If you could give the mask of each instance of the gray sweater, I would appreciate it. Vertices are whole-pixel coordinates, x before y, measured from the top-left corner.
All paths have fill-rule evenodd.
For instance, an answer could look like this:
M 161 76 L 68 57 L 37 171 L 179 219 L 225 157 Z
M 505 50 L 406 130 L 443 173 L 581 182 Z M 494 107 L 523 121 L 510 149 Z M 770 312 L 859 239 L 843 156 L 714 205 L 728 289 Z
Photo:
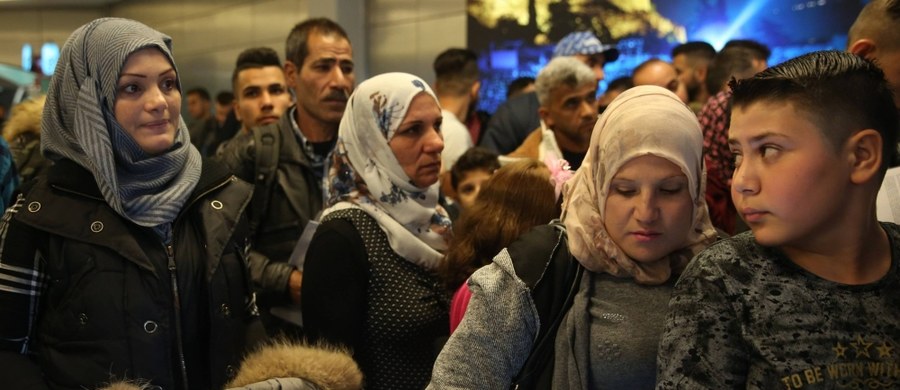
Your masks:
M 508 388 L 513 378 L 525 363 L 538 332 L 539 323 L 537 311 L 526 286 L 515 274 L 510 256 L 505 248 L 494 259 L 493 263 L 479 269 L 469 279 L 469 285 L 472 295 L 463 320 L 443 348 L 436 361 L 428 389 L 501 389 Z
M 556 364 L 554 372 L 554 388 L 652 388 L 655 382 L 657 344 L 662 331 L 666 305 L 672 289 L 672 282 L 658 287 L 636 285 L 633 280 L 586 272 L 573 306 L 559 330 L 556 340 Z M 519 373 L 531 350 L 540 327 L 537 311 L 527 287 L 515 274 L 509 253 L 504 249 L 494 259 L 493 263 L 476 271 L 468 281 L 472 297 L 463 320 L 442 350 L 435 364 L 429 389 L 508 389 L 514 376 Z M 571 355 L 591 367 L 580 370 L 569 364 Z M 577 341 L 584 337 L 591 339 L 583 344 Z M 571 344 L 574 339 L 578 345 Z

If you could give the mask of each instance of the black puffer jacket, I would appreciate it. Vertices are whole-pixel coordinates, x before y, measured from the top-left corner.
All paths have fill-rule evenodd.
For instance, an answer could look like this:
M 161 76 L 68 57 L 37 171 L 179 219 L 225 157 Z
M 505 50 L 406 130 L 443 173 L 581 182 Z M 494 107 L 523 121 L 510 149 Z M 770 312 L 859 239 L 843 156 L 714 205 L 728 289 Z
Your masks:
M 243 214 L 251 195 L 251 186 L 230 174 L 223 166 L 205 160 L 200 180 L 173 227 L 173 243 L 168 247 L 151 229 L 138 226 L 116 214 L 104 200 L 89 172 L 69 161 L 60 161 L 10 208 L 0 228 L 0 378 L 39 382 L 34 375 L 28 378 L 28 367 L 53 389 L 92 389 L 114 380 L 137 379 L 165 389 L 218 389 L 235 373 L 246 345 L 246 328 L 258 318 L 251 292 L 246 255 L 246 219 Z

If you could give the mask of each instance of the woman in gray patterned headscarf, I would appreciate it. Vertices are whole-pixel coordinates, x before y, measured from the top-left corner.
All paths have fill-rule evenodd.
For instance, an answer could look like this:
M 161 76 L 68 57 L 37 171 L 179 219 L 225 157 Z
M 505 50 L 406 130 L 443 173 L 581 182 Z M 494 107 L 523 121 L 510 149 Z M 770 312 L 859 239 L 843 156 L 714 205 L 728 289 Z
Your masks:
M 171 51 L 171 38 L 140 23 L 126 19 L 108 18 L 94 20 L 75 31 L 64 46 L 49 90 L 42 123 L 42 152 L 55 164 L 18 198 L 0 224 L 0 377 L 21 381 L 3 384 L 12 388 L 93 388 L 110 381 L 132 378 L 167 389 L 220 388 L 233 376 L 244 346 L 244 330 L 256 314 L 249 287 L 245 254 L 246 224 L 243 212 L 252 192 L 249 185 L 235 179 L 226 169 L 202 160 L 190 141 L 180 114 L 181 86 Z

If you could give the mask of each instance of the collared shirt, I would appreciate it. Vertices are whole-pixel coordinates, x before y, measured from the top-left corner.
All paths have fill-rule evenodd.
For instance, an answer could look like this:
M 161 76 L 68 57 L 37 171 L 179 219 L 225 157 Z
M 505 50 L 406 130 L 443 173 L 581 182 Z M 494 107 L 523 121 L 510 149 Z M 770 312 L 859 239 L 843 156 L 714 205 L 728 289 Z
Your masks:
M 711 97 L 698 115 L 698 120 L 704 134 L 704 155 L 707 156 L 708 172 L 719 175 L 718 179 L 722 183 L 730 183 L 734 168 L 733 156 L 728 145 L 727 135 L 730 124 L 731 102 L 731 94 L 725 90 Z
M 300 129 L 296 119 L 296 114 L 297 108 L 296 105 L 290 108 L 287 114 L 289 115 L 294 133 L 298 138 L 302 147 L 302 151 L 307 158 L 318 180 L 326 177 L 328 163 L 332 152 L 336 143 L 337 135 L 331 140 L 324 142 L 312 142 L 307 139 Z

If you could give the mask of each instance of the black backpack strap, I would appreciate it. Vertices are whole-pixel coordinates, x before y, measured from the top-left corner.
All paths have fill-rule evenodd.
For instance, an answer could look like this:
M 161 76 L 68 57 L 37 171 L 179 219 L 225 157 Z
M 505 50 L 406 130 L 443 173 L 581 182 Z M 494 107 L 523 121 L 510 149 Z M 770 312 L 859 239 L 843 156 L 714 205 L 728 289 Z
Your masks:
M 517 389 L 550 388 L 552 379 L 555 338 L 560 325 L 572 303 L 578 290 L 584 269 L 571 255 L 568 249 L 566 227 L 557 220 L 548 225 L 538 227 L 520 238 L 508 248 L 517 275 L 529 287 L 541 324 L 532 349 L 523 367 L 513 380 L 512 387 Z M 548 240 L 549 236 L 556 238 Z
M 255 167 L 254 172 L 254 191 L 251 203 L 251 210 L 249 223 L 251 236 L 255 235 L 268 206 L 274 181 L 276 175 L 281 143 L 279 125 L 276 123 L 253 128 L 254 150 Z

